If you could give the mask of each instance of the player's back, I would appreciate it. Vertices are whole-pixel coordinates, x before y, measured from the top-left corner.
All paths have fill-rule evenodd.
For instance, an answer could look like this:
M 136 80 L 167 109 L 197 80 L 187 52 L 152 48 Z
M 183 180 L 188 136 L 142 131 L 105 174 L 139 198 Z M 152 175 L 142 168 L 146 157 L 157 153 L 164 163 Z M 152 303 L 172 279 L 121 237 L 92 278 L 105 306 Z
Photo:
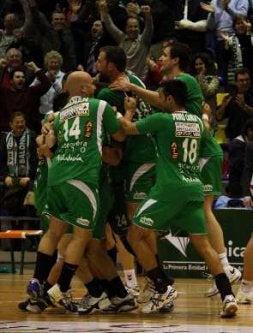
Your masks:
M 157 149 L 158 158 L 157 163 L 157 181 L 155 186 L 152 191 L 162 193 L 168 199 L 171 195 L 180 197 L 183 191 L 192 192 L 192 196 L 198 196 L 202 194 L 202 185 L 199 179 L 199 150 L 201 139 L 203 132 L 203 125 L 201 120 L 195 115 L 183 111 L 171 114 L 165 113 L 158 113 L 152 116 L 157 123 L 157 131 L 154 133 Z
M 82 180 L 92 184 L 97 184 L 99 171 L 101 166 L 102 150 L 102 138 L 104 130 L 103 123 L 103 115 L 108 103 L 92 98 L 73 97 L 69 102 L 59 113 L 53 124 L 54 131 L 57 136 L 57 149 L 53 158 L 51 167 L 49 169 L 49 184 L 54 185 L 73 178 Z

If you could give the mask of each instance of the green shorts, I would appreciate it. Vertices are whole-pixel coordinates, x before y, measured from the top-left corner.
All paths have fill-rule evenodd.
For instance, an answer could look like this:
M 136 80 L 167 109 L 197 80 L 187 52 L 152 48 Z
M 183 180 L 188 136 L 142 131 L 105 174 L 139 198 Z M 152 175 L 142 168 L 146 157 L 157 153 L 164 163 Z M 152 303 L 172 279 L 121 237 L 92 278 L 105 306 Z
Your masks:
M 112 209 L 111 209 L 109 214 L 108 217 L 108 221 L 114 233 L 118 235 L 126 235 L 128 228 L 129 222 L 128 224 L 127 215 L 126 203 L 125 192 L 125 185 L 124 181 L 120 181 L 122 182 L 112 183 L 112 188 L 115 198 Z
M 127 202 L 134 202 L 138 203 L 146 198 L 151 188 L 154 184 L 155 180 L 155 163 L 145 163 L 143 164 L 131 163 L 127 166 L 126 177 L 126 198 Z
M 93 238 L 101 240 L 101 239 L 105 238 L 105 226 L 108 221 L 108 215 L 112 208 L 114 203 L 114 194 L 111 183 L 109 182 L 107 178 L 104 178 L 103 182 L 100 184 L 99 191 L 100 204 L 99 208 L 98 215 L 93 233 Z
M 221 194 L 222 190 L 222 165 L 223 157 L 221 156 L 212 156 L 214 157 L 201 158 L 199 163 L 201 172 L 200 177 L 203 184 L 203 187 L 204 195 L 212 195 L 217 196 Z
M 159 201 L 154 199 L 148 196 L 142 203 L 135 215 L 133 223 L 141 227 L 146 229 L 150 229 L 160 231 L 168 231 L 172 228 L 181 230 L 191 234 L 206 234 L 207 232 L 205 222 L 203 207 L 203 200 L 195 201 L 187 201 L 182 198 L 182 200 Z
M 74 226 L 79 227 L 83 229 L 92 230 L 94 229 L 95 223 L 97 217 L 99 204 L 98 191 L 97 189 L 79 180 L 72 179 L 65 182 L 61 184 L 54 186 L 49 186 L 47 193 L 47 202 L 45 212 L 47 215 L 51 215 L 68 223 Z

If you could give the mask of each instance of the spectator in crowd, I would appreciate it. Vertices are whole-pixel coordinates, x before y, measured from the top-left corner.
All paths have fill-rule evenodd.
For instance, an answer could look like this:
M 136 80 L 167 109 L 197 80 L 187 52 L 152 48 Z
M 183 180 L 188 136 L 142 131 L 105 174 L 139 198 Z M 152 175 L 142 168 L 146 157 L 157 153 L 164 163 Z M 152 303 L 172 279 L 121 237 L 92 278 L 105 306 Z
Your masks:
M 253 115 L 253 96 L 251 88 L 251 84 L 249 72 L 246 68 L 241 68 L 236 71 L 235 78 L 235 86 L 232 86 L 227 96 L 225 96 L 221 104 L 218 108 L 216 114 L 217 120 L 219 121 L 227 118 L 227 124 L 225 130 L 226 137 L 230 140 L 234 139 L 236 137 L 242 133 L 243 127 L 247 119 L 251 118 Z
M 229 186 L 234 188 L 236 183 L 238 188 L 237 191 L 240 197 L 242 194 L 243 170 L 244 166 L 245 148 L 248 142 L 253 142 L 253 118 L 251 118 L 246 121 L 242 133 L 238 136 L 233 139 L 229 144 L 228 151 L 228 158 Z
M 21 8 L 21 14 L 14 12 L 8 12 L 5 17 L 7 17 L 7 25 L 8 26 L 4 25 L 5 29 L 3 31 L 2 39 L 4 48 L 1 49 L 0 45 L 0 58 L 5 56 L 5 52 L 10 48 L 17 48 L 22 52 L 24 61 L 28 62 L 32 60 L 41 65 L 43 65 L 37 60 L 40 60 L 39 55 L 41 55 L 42 50 L 36 41 L 28 38 L 30 32 L 35 29 L 31 26 L 31 12 L 27 0 L 15 0 L 18 2 L 15 4 L 20 4 Z M 12 20 L 9 19 L 12 18 Z
M 26 82 L 27 87 L 32 81 L 34 76 L 34 73 L 26 67 L 25 66 L 23 67 L 23 57 L 21 51 L 15 48 L 10 48 L 6 53 L 5 58 L 0 59 L 0 86 L 4 88 L 9 88 L 10 86 L 10 79 L 11 73 L 13 69 L 17 68 L 24 67 L 23 68 L 25 72 Z
M 127 70 L 131 71 L 136 75 L 143 80 L 147 71 L 146 59 L 148 55 L 151 43 L 152 36 L 153 32 L 153 24 L 152 19 L 151 10 L 149 6 L 141 6 L 142 10 L 145 15 L 145 26 L 144 30 L 142 34 L 140 34 L 139 20 L 136 18 L 129 17 L 126 24 L 126 33 L 118 29 L 113 22 L 109 13 L 107 5 L 104 0 L 100 0 L 99 4 L 100 8 L 101 19 L 104 23 L 107 30 L 113 37 L 119 46 L 125 51 L 127 58 Z
M 51 85 L 51 83 L 47 76 L 37 67 L 35 63 L 31 62 L 25 65 L 34 72 L 35 76 L 39 79 L 40 83 L 37 85 L 29 87 L 25 87 L 25 74 L 23 68 L 16 67 L 11 71 L 10 76 L 10 83 L 11 87 L 7 88 L 1 87 L 0 90 L 1 107 L 0 114 L 0 130 L 9 130 L 9 120 L 12 114 L 17 111 L 22 112 L 25 114 L 27 120 L 27 124 L 30 129 L 40 132 L 41 124 L 40 125 L 41 118 L 38 111 L 39 104 L 41 96 L 45 94 L 49 89 Z
M 234 34 L 233 24 L 233 20 L 236 15 L 242 15 L 246 17 L 248 12 L 249 6 L 248 0 L 212 0 L 210 4 L 202 4 L 202 8 L 203 8 L 210 13 L 207 24 L 208 29 L 213 30 L 215 34 L 214 38 L 213 47 L 215 48 L 216 58 L 218 66 L 218 71 L 219 75 L 222 79 L 224 84 L 228 83 L 227 82 L 227 76 L 228 66 L 225 49 L 224 35 L 231 36 Z
M 63 59 L 60 53 L 56 51 L 51 51 L 46 54 L 44 59 L 45 67 L 47 70 L 46 74 L 49 79 L 51 83 L 51 86 L 49 90 L 42 97 L 41 95 L 40 101 L 39 112 L 44 115 L 53 110 L 53 101 L 56 96 L 61 92 L 62 88 L 62 81 L 64 74 L 65 73 L 61 71 L 62 62 L 63 64 Z M 40 83 L 40 82 L 37 77 L 31 86 L 34 86 Z
M 9 46 L 15 39 L 14 30 L 16 26 L 16 21 L 15 14 L 13 13 L 9 13 L 4 16 L 4 29 L 2 30 L 0 30 L 0 58 L 3 58 L 5 55 L 6 51 Z
M 83 66 L 78 68 L 83 69 L 81 70 L 85 69 L 91 76 L 95 76 L 97 74 L 96 65 L 96 61 L 99 53 L 99 49 L 104 46 L 108 44 L 108 40 L 105 34 L 104 28 L 101 20 L 95 20 L 92 25 L 89 38 L 83 43 L 83 58 L 81 64 L 79 65 Z
M 26 127 L 26 123 L 24 114 L 20 112 L 14 112 L 11 116 L 10 125 L 11 131 L 2 135 L 0 146 L 0 174 L 6 188 L 5 194 L 2 199 L 2 203 L 9 211 L 13 215 L 24 215 L 25 211 L 24 203 L 31 203 L 28 198 L 32 196 L 31 192 L 32 190 L 36 172 L 37 159 L 35 137 L 35 133 Z
M 58 51 L 62 55 L 63 59 L 63 70 L 66 71 L 72 70 L 76 68 L 76 57 L 73 37 L 70 29 L 66 25 L 66 16 L 64 12 L 56 11 L 52 12 L 51 22 L 49 23 L 43 13 L 38 10 L 35 0 L 28 0 L 30 6 L 32 17 L 32 21 L 38 30 L 33 33 L 37 34 L 41 42 L 44 54 L 52 50 Z
M 225 194 L 223 194 L 217 198 L 217 199 L 214 203 L 214 209 L 231 208 L 237 208 L 241 207 L 242 208 L 244 207 L 243 200 L 241 193 L 240 183 L 233 183 L 226 186 L 225 190 Z
M 252 38 L 250 33 L 251 31 L 251 25 L 247 18 L 241 15 L 239 15 L 234 17 L 233 23 L 233 27 L 235 32 L 231 37 L 226 34 L 221 32 L 221 35 L 225 42 L 225 50 L 227 50 L 228 70 L 227 76 L 228 80 L 228 83 L 232 83 L 234 79 L 234 75 L 237 69 L 241 67 L 249 68 L 250 76 L 252 79 L 253 73 L 253 67 L 252 63 L 253 51 Z
M 213 59 L 208 53 L 202 52 L 198 53 L 194 56 L 192 68 L 192 74 L 195 76 L 199 83 L 204 97 L 206 102 L 208 103 L 211 108 L 213 116 L 215 115 L 216 107 L 216 94 L 219 88 L 219 79 L 217 75 L 217 70 Z

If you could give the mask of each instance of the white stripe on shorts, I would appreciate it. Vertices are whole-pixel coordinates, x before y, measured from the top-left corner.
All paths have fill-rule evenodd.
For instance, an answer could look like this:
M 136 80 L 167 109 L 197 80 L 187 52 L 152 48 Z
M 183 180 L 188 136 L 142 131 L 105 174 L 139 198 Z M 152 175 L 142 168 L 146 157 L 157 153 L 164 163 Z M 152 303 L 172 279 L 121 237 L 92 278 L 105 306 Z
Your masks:
M 79 180 L 71 179 L 73 180 L 68 180 L 67 183 L 68 183 L 79 189 L 80 191 L 84 193 L 89 200 L 92 206 L 93 210 L 93 218 L 94 220 L 97 212 L 97 202 L 95 197 L 91 189 L 83 182 Z
M 158 201 L 153 199 L 149 199 L 145 202 L 146 203 L 141 206 L 143 207 L 141 207 L 136 215 L 137 216 L 139 216 L 143 211 L 151 206 L 157 202 Z
M 134 172 L 133 176 L 130 183 L 130 189 L 131 191 L 133 187 L 137 180 L 151 169 L 155 164 L 156 163 L 146 163 L 142 165 Z

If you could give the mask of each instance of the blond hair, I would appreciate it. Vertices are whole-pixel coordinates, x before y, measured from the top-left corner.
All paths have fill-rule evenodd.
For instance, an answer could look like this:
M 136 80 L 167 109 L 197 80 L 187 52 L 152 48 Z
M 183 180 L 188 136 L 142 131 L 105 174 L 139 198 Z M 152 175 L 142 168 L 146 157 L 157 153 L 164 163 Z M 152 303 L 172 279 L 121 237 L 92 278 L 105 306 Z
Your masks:
M 44 58 L 44 66 L 47 67 L 48 63 L 49 60 L 53 58 L 55 58 L 59 61 L 60 67 L 62 66 L 63 62 L 63 58 L 61 54 L 58 52 L 53 50 L 47 53 L 46 54 Z

